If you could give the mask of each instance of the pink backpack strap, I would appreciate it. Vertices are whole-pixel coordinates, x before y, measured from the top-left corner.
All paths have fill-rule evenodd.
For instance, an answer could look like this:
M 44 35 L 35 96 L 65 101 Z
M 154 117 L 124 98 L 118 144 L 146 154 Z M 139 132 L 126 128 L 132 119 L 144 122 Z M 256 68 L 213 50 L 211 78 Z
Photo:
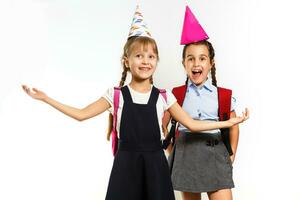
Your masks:
M 119 107 L 119 103 L 120 91 L 120 87 L 114 87 L 114 101 L 113 99 L 114 103 L 114 113 L 113 117 L 114 116 L 113 124 L 113 128 L 116 132 L 117 115 L 117 112 Z
M 114 87 L 114 100 L 113 98 L 114 106 L 113 122 L 112 137 L 112 147 L 113 155 L 115 156 L 116 153 L 118 148 L 118 143 L 117 126 L 117 114 L 119 106 L 120 89 L 122 88 L 118 87 Z
M 163 97 L 166 102 L 167 102 L 167 98 L 166 91 L 165 89 L 159 89 L 160 93 Z
M 165 89 L 159 89 L 160 94 L 162 95 L 165 101 L 166 102 L 167 102 L 167 98 L 166 91 Z M 162 123 L 164 121 L 165 113 L 162 118 Z

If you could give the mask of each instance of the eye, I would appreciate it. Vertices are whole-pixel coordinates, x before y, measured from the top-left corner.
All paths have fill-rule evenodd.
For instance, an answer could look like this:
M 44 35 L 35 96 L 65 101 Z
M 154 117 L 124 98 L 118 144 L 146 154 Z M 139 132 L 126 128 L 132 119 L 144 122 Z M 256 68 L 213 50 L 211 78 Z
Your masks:
M 202 61 L 206 61 L 206 57 L 200 57 L 201 62 Z
M 136 54 L 136 56 L 134 57 L 141 58 L 142 58 L 142 55 L 140 54 Z
M 155 59 L 157 57 L 154 55 L 149 55 L 150 60 L 151 59 Z
M 192 57 L 188 57 L 187 61 L 188 60 L 189 61 L 193 61 L 195 59 Z

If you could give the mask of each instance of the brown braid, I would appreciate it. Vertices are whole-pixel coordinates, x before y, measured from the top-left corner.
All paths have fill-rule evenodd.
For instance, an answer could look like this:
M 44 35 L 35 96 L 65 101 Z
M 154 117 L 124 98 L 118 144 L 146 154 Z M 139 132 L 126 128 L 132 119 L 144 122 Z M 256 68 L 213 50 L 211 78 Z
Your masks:
M 148 37 L 144 37 L 140 36 L 138 37 L 134 36 L 129 38 L 124 46 L 123 50 L 123 54 L 121 58 L 121 62 L 122 64 L 123 70 L 120 82 L 119 83 L 119 87 L 120 87 L 124 86 L 125 80 L 126 82 L 127 72 L 129 71 L 129 67 L 128 69 L 125 64 L 124 59 L 129 57 L 132 52 L 133 49 L 138 45 L 145 47 L 149 45 L 152 45 L 153 50 L 159 60 L 158 53 L 158 49 L 155 40 Z M 111 132 L 113 128 L 113 116 L 110 112 L 109 117 L 108 130 L 107 134 L 107 138 L 108 142 L 110 140 Z M 150 82 L 152 85 L 153 83 L 153 78 L 151 75 Z
M 211 70 L 212 84 L 216 87 L 217 87 L 216 72 L 215 64 L 213 63 Z
M 187 76 L 185 83 L 186 87 L 188 84 L 189 76 L 188 78 Z
M 205 40 L 204 40 L 202 41 L 201 41 L 193 43 L 188 44 L 184 46 L 182 55 L 182 59 L 184 60 L 186 55 L 186 50 L 188 46 L 193 45 L 205 45 L 207 47 L 209 54 L 210 61 L 212 64 L 211 72 L 212 80 L 212 84 L 217 87 L 216 73 L 216 69 L 214 61 L 215 53 L 214 49 L 212 45 L 209 41 Z M 187 85 L 187 80 L 186 83 Z

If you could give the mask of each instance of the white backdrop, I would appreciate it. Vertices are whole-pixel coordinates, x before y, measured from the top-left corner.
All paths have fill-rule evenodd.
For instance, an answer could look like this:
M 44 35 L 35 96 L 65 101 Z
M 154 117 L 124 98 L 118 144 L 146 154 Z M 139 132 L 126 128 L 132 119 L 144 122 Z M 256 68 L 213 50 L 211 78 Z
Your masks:
M 129 29 L 137 1 L 121 0 L 104 1 L 98 0 L 75 1 L 71 0 L 0 0 L 0 200 L 69 200 L 93 200 L 104 199 L 113 159 L 109 143 L 106 141 L 107 113 L 83 122 L 78 122 L 58 112 L 47 105 L 33 100 L 24 94 L 21 88 L 21 83 L 37 87 L 61 102 L 77 107 L 83 107 L 101 97 L 107 88 L 117 84 L 121 74 L 120 57 Z M 240 126 L 240 139 L 238 151 L 234 165 L 234 176 L 236 187 L 233 191 L 235 199 L 252 200 L 277 199 L 300 200 L 298 185 L 300 164 L 298 142 L 299 138 L 299 108 L 298 104 L 299 66 L 298 54 L 299 40 L 299 26 L 296 20 L 300 18 L 299 10 L 295 1 L 289 0 L 230 0 L 197 0 L 190 1 L 160 0 L 141 0 L 140 5 L 146 21 L 158 44 L 161 58 L 155 76 L 156 86 L 163 88 L 171 88 L 184 82 L 185 77 L 181 61 L 182 48 L 179 44 L 186 1 L 207 32 L 216 50 L 217 77 L 219 85 L 233 89 L 238 102 L 238 113 L 246 106 L 251 109 L 251 119 Z

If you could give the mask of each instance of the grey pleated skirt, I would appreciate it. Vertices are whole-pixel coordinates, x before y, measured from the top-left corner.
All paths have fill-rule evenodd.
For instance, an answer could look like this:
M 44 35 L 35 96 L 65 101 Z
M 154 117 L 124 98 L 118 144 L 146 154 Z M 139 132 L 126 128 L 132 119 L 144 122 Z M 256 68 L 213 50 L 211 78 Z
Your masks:
M 234 183 L 232 177 L 232 164 L 227 150 L 221 139 L 221 134 L 197 133 L 199 134 L 191 133 L 181 133 L 177 141 L 176 145 L 168 159 L 170 166 L 172 166 L 171 175 L 174 190 L 197 193 L 215 191 L 222 189 L 229 189 L 234 187 Z

